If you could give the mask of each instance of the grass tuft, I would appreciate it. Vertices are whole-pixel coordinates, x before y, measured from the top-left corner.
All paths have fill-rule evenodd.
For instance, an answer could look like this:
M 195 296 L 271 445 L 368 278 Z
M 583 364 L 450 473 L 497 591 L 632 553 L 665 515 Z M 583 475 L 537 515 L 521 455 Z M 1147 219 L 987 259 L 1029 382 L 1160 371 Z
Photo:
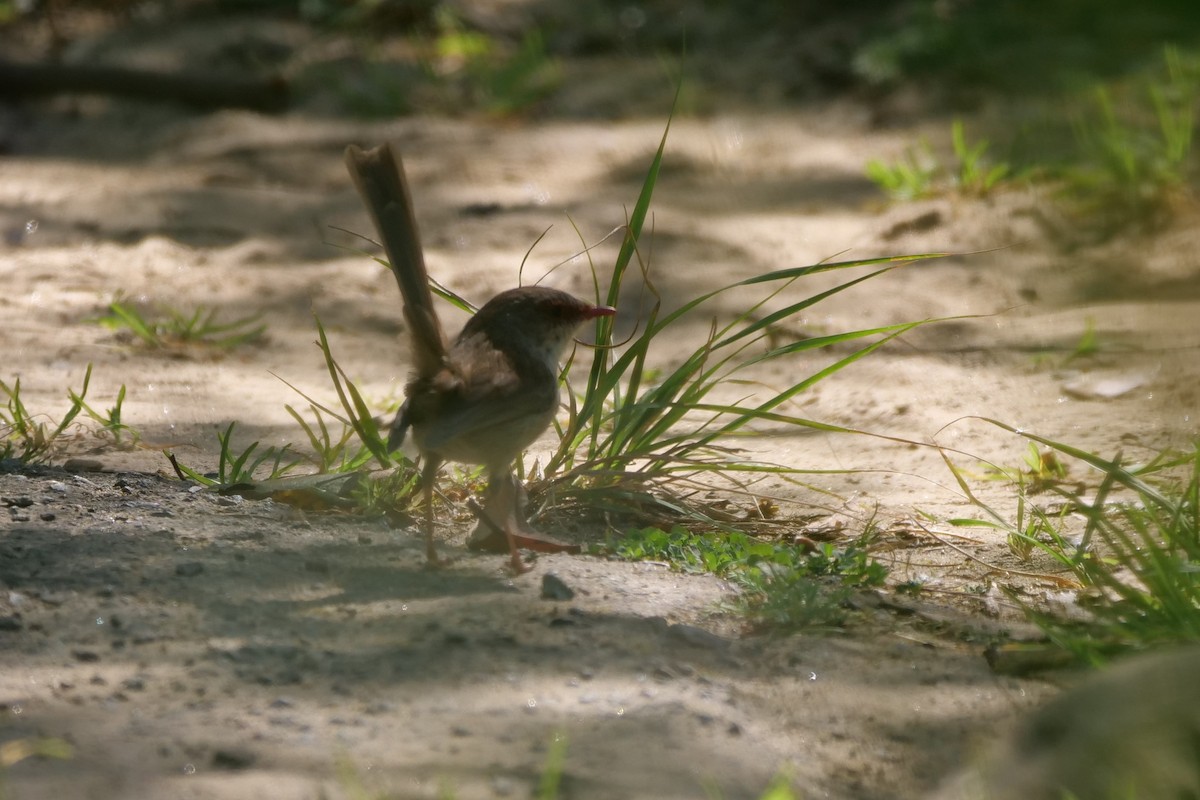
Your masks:
M 1123 226 L 1132 223 L 1159 225 L 1189 192 L 1189 176 L 1195 172 L 1192 143 L 1200 92 L 1200 58 L 1170 45 L 1164 49 L 1162 71 L 1139 80 L 1128 88 L 1099 86 L 1092 90 L 1090 105 L 1073 119 L 1078 152 L 1077 164 L 1064 171 L 1066 195 L 1082 214 L 1101 214 L 1107 223 Z
M 119 296 L 109 304 L 107 314 L 94 320 L 98 324 L 131 336 L 142 345 L 151 349 L 180 352 L 190 348 L 206 348 L 225 351 L 262 340 L 267 325 L 258 323 L 262 315 L 255 315 L 223 323 L 216 320 L 218 309 L 200 306 L 190 313 L 165 306 L 157 316 L 150 317 Z
M 1041 509 L 1030 496 L 1030 483 L 1018 482 L 1018 508 L 1015 522 L 978 499 L 970 490 L 960 470 L 950 468 L 971 502 L 985 512 L 985 520 L 950 520 L 957 526 L 984 526 L 1007 532 L 1026 557 L 1038 552 L 1048 557 L 1058 571 L 1070 577 L 1065 583 L 1074 590 L 1077 609 L 1085 619 L 1067 619 L 1010 593 L 1054 643 L 1084 659 L 1095 662 L 1113 653 L 1171 643 L 1200 641 L 1200 441 L 1185 453 L 1164 454 L 1143 465 L 1127 464 L 1120 454 L 1109 459 L 1070 445 L 1022 431 L 995 420 L 985 421 L 1028 439 L 1036 452 L 1055 454 L 1052 462 L 1075 461 L 1087 467 L 1095 491 L 1087 498 L 1082 486 L 1055 481 L 1043 487 L 1062 508 L 1055 513 Z M 1077 537 L 1070 534 L 1068 515 L 1082 519 L 1084 528 Z
M 906 149 L 900 158 L 892 162 L 875 159 L 868 161 L 865 169 L 867 177 L 875 183 L 894 201 L 908 201 L 926 198 L 950 191 L 963 195 L 980 197 L 988 195 L 1010 176 L 1011 167 L 1005 162 L 993 163 L 987 154 L 991 144 L 985 139 L 969 142 L 963 121 L 958 118 L 952 122 L 950 142 L 956 161 L 948 166 L 940 161 L 927 141 L 922 140 Z
M 822 543 L 809 550 L 781 541 L 770 542 L 739 531 L 693 532 L 679 525 L 669 530 L 647 528 L 631 531 L 614 544 L 614 553 L 625 559 L 664 561 L 681 572 L 714 574 L 736 584 L 742 592 L 736 606 L 760 627 L 780 631 L 837 627 L 846 617 L 845 604 L 855 590 L 883 585 L 889 572 L 886 566 L 870 557 L 869 548 L 874 532 L 869 524 L 864 535 L 841 549 L 830 543 Z
M 68 388 L 67 393 L 70 404 L 66 413 L 57 422 L 47 415 L 34 413 L 29 410 L 21 396 L 21 383 L 19 377 L 11 385 L 0 380 L 0 396 L 5 402 L 0 408 L 0 460 L 14 459 L 22 464 L 46 461 L 56 453 L 65 450 L 86 434 L 100 440 L 99 444 L 124 448 L 135 447 L 139 439 L 138 433 L 122 421 L 122 410 L 126 392 L 124 384 L 119 389 L 113 407 L 102 412 L 93 408 L 86 400 L 92 374 L 92 366 L 89 362 L 79 391 Z M 85 425 L 84 420 L 92 424 Z
M 932 319 L 817 336 L 786 333 L 784 324 L 827 299 L 905 265 L 945 254 L 905 255 L 786 268 L 742 280 L 695 297 L 669 312 L 663 309 L 641 243 L 670 128 L 668 123 L 626 226 L 626 234 L 610 276 L 606 304 L 617 305 L 626 276 L 635 263 L 652 303 L 629 342 L 598 352 L 579 391 L 570 394 L 567 419 L 556 424 L 561 443 L 529 486 L 531 499 L 545 508 L 575 505 L 613 509 L 646 508 L 710 526 L 719 523 L 694 497 L 698 486 L 715 481 L 738 492 L 763 477 L 791 478 L 806 471 L 747 459 L 731 442 L 764 426 L 850 432 L 843 428 L 781 411 L 794 398 L 900 336 Z M 712 321 L 703 342 L 671 369 L 658 366 L 654 345 L 694 337 L 689 322 L 724 294 L 747 289 L 761 289 L 761 296 L 727 322 Z M 796 375 L 785 388 L 769 388 L 754 380 L 751 369 L 787 361 L 787 373 Z M 808 277 L 849 270 L 861 273 L 829 288 L 807 294 L 793 292 Z M 821 351 L 834 352 L 829 363 L 809 373 L 793 358 Z M 605 317 L 596 321 L 596 341 L 610 341 L 614 319 Z M 745 396 L 731 400 L 719 398 L 726 387 L 749 387 Z M 574 361 L 569 361 L 563 375 L 571 374 Z
M 279 448 L 269 446 L 261 449 L 257 440 L 238 452 L 233 445 L 233 435 L 236 423 L 231 421 L 224 430 L 217 432 L 219 451 L 217 472 L 210 474 L 202 474 L 178 461 L 168 450 L 163 452 L 181 478 L 192 480 L 205 487 L 226 488 L 249 484 L 261 479 L 274 480 L 288 474 L 302 463 L 303 459 L 291 451 L 290 444 Z

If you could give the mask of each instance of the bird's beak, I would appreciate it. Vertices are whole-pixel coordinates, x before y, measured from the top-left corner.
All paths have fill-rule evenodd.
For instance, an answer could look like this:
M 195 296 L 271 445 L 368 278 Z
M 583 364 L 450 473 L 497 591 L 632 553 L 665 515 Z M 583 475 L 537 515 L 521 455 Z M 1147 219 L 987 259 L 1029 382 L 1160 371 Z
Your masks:
M 615 308 L 608 306 L 595 306 L 590 311 L 587 316 L 588 319 L 610 316 L 615 316 L 617 312 Z

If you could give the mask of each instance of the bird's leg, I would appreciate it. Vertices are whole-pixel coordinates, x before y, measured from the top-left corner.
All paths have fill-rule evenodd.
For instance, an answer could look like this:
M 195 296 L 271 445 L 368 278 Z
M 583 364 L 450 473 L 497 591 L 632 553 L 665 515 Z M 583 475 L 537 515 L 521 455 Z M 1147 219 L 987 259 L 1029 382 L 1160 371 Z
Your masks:
M 519 513 L 518 505 L 520 496 L 519 485 L 513 473 L 509 471 L 502 474 L 492 473 L 489 477 L 483 516 L 487 524 L 495 526 L 503 531 L 508 547 L 512 567 L 515 573 L 520 574 L 530 571 L 530 567 L 522 561 L 515 535 Z
M 582 549 L 580 545 L 564 542 L 547 535 L 534 528 L 525 518 L 524 510 L 527 499 L 524 489 L 510 472 L 503 476 L 492 475 L 485 493 L 484 507 L 471 506 L 479 520 L 468 541 L 468 549 L 475 551 L 498 552 L 511 551 L 513 542 L 517 547 L 547 553 L 579 553 Z
M 427 565 L 432 567 L 442 565 L 443 561 L 439 558 L 434 547 L 433 496 L 434 484 L 439 466 L 439 460 L 432 457 L 427 457 L 422 472 L 423 496 L 423 525 L 425 538 L 427 561 Z

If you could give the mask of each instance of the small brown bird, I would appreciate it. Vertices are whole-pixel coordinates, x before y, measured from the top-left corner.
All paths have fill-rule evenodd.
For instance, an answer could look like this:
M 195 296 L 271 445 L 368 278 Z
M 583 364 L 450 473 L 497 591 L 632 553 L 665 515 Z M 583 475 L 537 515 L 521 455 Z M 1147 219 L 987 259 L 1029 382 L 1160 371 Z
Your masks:
M 489 479 L 481 522 L 484 534 L 502 530 L 515 572 L 527 571 L 517 548 L 522 545 L 552 552 L 565 547 L 541 535 L 523 518 L 523 492 L 511 468 L 516 457 L 548 428 L 558 408 L 558 366 L 580 326 L 589 320 L 615 314 L 615 309 L 588 303 L 558 290 L 535 286 L 507 290 L 493 297 L 470 319 L 452 345 L 448 345 L 434 308 L 408 188 L 400 159 L 387 144 L 366 152 L 352 145 L 345 153 L 348 170 L 373 220 L 403 295 L 403 313 L 410 329 L 415 367 L 406 386 L 406 398 L 393 427 L 388 446 L 397 450 L 409 429 L 423 459 L 424 522 L 427 556 L 431 563 L 439 562 L 433 543 L 432 492 L 436 473 L 444 460 L 484 465 Z

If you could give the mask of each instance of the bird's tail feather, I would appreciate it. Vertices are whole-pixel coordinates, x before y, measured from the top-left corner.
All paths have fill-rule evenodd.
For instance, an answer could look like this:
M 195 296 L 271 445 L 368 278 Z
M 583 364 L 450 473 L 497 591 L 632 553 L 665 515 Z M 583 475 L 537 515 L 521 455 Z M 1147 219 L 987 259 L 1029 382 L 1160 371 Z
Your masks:
M 345 159 L 348 170 L 377 230 L 403 297 L 405 318 L 409 326 L 414 348 L 413 355 L 418 376 L 434 375 L 443 366 L 447 350 L 447 343 L 435 312 L 410 194 L 400 158 L 387 143 L 366 151 L 352 145 L 346 149 Z

